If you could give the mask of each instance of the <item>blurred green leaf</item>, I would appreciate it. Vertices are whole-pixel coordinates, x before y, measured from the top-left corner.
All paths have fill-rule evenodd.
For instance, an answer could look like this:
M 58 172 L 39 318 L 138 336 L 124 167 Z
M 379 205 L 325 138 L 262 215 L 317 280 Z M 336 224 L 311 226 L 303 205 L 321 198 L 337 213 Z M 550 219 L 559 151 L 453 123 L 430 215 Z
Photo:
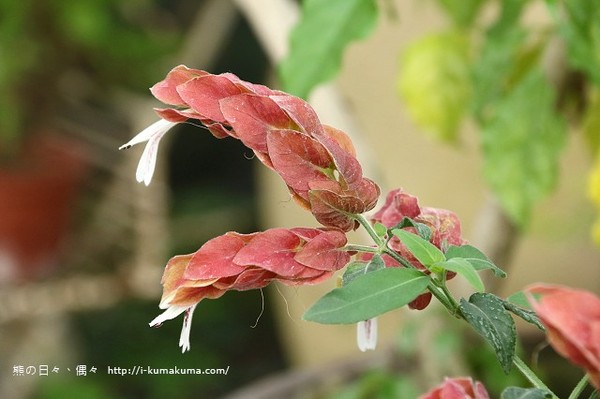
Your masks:
M 587 75 L 598 85 L 600 85 L 600 8 L 596 2 L 585 0 L 567 0 L 563 2 L 565 11 L 565 16 L 560 24 L 560 28 L 566 43 L 568 59 L 573 66 L 582 71 Z
M 597 156 L 600 152 L 600 94 L 597 89 L 592 91 L 587 108 L 586 108 L 582 123 L 582 128 L 583 134 L 590 148 L 592 155 Z
M 325 295 L 309 308 L 303 316 L 304 320 L 312 321 L 324 324 L 349 324 L 372 318 L 405 305 L 412 301 L 425 290 L 429 282 L 429 278 L 423 273 L 414 269 L 402 268 L 386 268 L 357 277 L 349 284 L 340 288 L 335 289 Z
M 279 71 L 285 90 L 295 95 L 305 98 L 316 85 L 332 78 L 339 70 L 344 49 L 352 41 L 366 37 L 374 28 L 377 18 L 377 3 L 373 0 L 304 0 L 301 19 L 292 32 L 290 38 L 290 52 L 282 62 Z
M 441 7 L 443 8 L 453 21 L 456 26 L 462 28 L 467 28 L 471 26 L 481 7 L 485 2 L 487 0 L 437 0 Z
M 398 91 L 405 102 L 408 111 L 414 122 L 438 139 L 449 141 L 455 141 L 459 132 L 459 126 L 470 102 L 471 91 L 469 57 L 469 41 L 465 35 L 457 31 L 450 31 L 441 33 L 431 34 L 414 42 L 402 53 L 400 63 L 400 72 L 397 84 Z
M 482 136 L 484 156 L 484 174 L 488 183 L 513 221 L 522 226 L 528 223 L 532 206 L 554 188 L 558 172 L 558 159 L 565 140 L 565 123 L 555 112 L 555 93 L 540 70 L 534 69 L 523 78 L 514 89 L 498 102 L 494 115 L 482 129 Z
M 492 294 L 486 293 L 475 293 L 470 297 L 468 301 L 461 299 L 459 308 L 465 319 L 493 348 L 500 363 L 505 373 L 507 373 L 511 370 L 516 348 L 516 330 L 514 321 L 508 312 L 504 308 L 503 301 L 499 298 Z

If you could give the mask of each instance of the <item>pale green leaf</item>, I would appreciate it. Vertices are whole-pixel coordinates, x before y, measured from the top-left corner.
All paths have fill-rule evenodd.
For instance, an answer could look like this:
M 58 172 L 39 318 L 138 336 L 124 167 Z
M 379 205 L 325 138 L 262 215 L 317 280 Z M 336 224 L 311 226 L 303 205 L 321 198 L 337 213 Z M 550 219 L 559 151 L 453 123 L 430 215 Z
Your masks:
M 529 219 L 532 206 L 546 195 L 554 188 L 557 178 L 559 156 L 565 141 L 565 123 L 555 112 L 555 93 L 541 72 L 535 68 L 523 78 L 514 89 L 498 103 L 494 115 L 482 130 L 484 158 L 484 176 L 504 208 L 513 221 L 522 226 L 526 225 Z
M 479 292 L 485 291 L 484 285 L 479 275 L 473 265 L 465 259 L 461 258 L 453 258 L 433 265 L 432 268 L 436 268 L 439 267 L 449 271 L 455 272 L 465 278 L 469 284 Z
M 400 71 L 397 84 L 398 90 L 406 105 L 407 110 L 414 122 L 434 137 L 446 141 L 455 141 L 459 131 L 460 124 L 468 108 L 471 92 L 469 57 L 469 41 L 465 35 L 457 31 L 450 31 L 428 35 L 414 42 L 402 53 L 400 61 Z
M 417 270 L 405 268 L 384 268 L 356 278 L 347 285 L 333 290 L 321 298 L 303 315 L 303 319 L 324 324 L 349 324 L 372 318 L 405 305 L 412 301 L 425 290 L 429 282 L 429 277 Z
M 350 42 L 364 38 L 373 30 L 377 19 L 377 3 L 373 0 L 304 0 L 301 19 L 292 32 L 290 38 L 290 52 L 282 62 L 279 70 L 285 91 L 301 97 L 306 98 L 312 89 L 318 84 L 333 78 L 340 68 L 343 51 Z
M 409 232 L 405 230 L 397 229 L 392 230 L 392 234 L 398 238 L 415 257 L 418 261 L 428 268 L 436 263 L 444 261 L 445 257 L 442 251 L 428 241 L 415 234 Z
M 474 293 L 468 301 L 461 299 L 459 308 L 466 321 L 491 345 L 494 350 L 502 368 L 506 374 L 509 372 L 512 366 L 512 362 L 515 355 L 516 341 L 516 330 L 514 321 L 508 312 L 505 310 L 503 302 L 500 298 L 488 293 Z

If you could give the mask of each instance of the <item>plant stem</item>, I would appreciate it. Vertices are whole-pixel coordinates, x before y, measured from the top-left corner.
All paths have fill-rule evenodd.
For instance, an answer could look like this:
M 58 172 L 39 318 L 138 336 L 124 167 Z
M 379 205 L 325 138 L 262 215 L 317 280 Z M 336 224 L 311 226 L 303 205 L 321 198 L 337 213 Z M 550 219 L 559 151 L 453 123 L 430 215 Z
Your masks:
M 587 374 L 585 374 L 575 387 L 568 398 L 569 399 L 576 399 L 579 397 L 586 386 L 588 382 L 589 378 Z
M 375 247 L 357 244 L 348 244 L 342 248 L 342 250 L 347 251 L 367 252 L 368 253 L 378 253 L 380 252 L 379 248 Z
M 525 363 L 521 358 L 515 355 L 513 359 L 513 363 L 519 370 L 536 388 L 548 391 L 552 395 L 552 399 L 559 399 L 539 378 Z
M 382 247 L 384 243 L 382 239 L 377 234 L 373 228 L 370 223 L 363 215 L 359 214 L 357 215 L 352 215 L 361 225 L 366 230 L 369 235 L 374 241 L 379 248 L 381 248 Z

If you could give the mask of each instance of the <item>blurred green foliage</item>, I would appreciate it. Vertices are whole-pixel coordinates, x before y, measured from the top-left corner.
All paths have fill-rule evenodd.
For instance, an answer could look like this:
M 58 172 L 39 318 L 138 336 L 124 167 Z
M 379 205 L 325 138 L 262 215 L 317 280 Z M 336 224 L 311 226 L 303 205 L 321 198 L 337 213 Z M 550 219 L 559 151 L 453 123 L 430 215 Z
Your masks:
M 60 101 L 60 96 L 70 96 L 60 87 L 66 74 L 84 76 L 98 88 L 114 88 L 145 89 L 149 83 L 158 79 L 165 56 L 174 52 L 181 37 L 181 30 L 171 9 L 159 0 L 139 0 L 123 2 L 116 0 L 85 0 L 73 1 L 51 0 L 40 1 L 32 0 L 0 0 L 0 152 L 17 150 L 18 138 L 32 128 L 43 124 L 48 115 Z

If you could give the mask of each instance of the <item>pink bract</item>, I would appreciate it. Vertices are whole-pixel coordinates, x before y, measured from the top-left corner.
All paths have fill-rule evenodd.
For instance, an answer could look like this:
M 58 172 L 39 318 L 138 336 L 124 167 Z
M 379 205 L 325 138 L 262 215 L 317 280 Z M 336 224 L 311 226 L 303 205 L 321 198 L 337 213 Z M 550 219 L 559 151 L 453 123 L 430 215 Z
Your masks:
M 474 382 L 470 377 L 461 377 L 457 378 L 446 378 L 442 384 L 423 395 L 418 398 L 420 399 L 489 399 L 489 395 L 483 385 L 477 381 Z
M 600 389 L 600 298 L 590 292 L 557 285 L 534 284 L 525 289 L 532 307 L 539 317 L 546 328 L 549 342 L 555 350 L 575 364 L 585 369 L 590 378 L 590 382 L 595 388 Z M 539 301 L 535 296 L 540 296 Z

